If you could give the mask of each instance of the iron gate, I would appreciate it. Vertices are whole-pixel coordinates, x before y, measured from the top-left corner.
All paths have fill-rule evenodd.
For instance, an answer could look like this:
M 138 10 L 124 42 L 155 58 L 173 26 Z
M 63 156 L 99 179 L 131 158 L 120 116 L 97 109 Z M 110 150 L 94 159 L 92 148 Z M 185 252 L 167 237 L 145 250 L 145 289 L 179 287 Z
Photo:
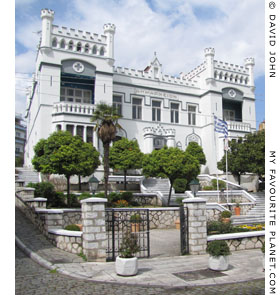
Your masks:
M 188 229 L 188 208 L 183 206 L 180 206 L 180 231 L 181 249 L 181 255 L 184 255 L 189 254 L 189 243 L 188 238 L 189 234 Z
M 120 248 L 121 247 L 123 238 L 128 234 L 132 234 L 137 237 L 138 243 L 140 247 L 140 252 L 136 253 L 136 256 L 141 258 L 150 256 L 150 243 L 149 220 L 149 210 L 145 209 L 135 209 L 109 208 L 105 210 L 106 214 L 106 227 L 107 239 L 108 243 L 106 252 L 107 256 L 107 261 L 114 261 L 119 254 Z

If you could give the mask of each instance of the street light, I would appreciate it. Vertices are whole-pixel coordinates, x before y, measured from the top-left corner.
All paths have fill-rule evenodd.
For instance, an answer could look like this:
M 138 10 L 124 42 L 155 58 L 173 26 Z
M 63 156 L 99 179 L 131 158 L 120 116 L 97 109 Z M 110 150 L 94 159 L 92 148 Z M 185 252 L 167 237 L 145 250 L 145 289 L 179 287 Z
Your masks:
M 89 182 L 89 189 L 93 196 L 93 198 L 98 187 L 99 181 L 93 174 L 92 178 L 91 176 L 88 182 Z
M 197 191 L 198 193 L 199 187 L 200 185 L 198 180 L 197 179 L 193 179 L 189 184 L 189 185 L 194 196 L 195 198 L 196 196 Z

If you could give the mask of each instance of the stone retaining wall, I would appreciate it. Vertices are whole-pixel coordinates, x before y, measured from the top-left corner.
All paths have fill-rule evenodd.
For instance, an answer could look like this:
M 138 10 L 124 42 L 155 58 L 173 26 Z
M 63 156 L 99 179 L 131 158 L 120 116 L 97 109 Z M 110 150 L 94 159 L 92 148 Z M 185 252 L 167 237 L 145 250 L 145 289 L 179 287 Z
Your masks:
M 177 207 L 173 207 L 175 208 L 154 208 L 156 209 L 150 208 L 149 211 L 150 225 L 150 229 L 168 229 L 175 228 L 175 221 L 180 218 L 179 208 Z
M 237 233 L 229 234 L 224 234 L 209 236 L 207 238 L 207 242 L 209 242 L 215 240 L 225 240 L 227 243 L 231 251 L 245 250 L 252 249 L 261 249 L 262 246 L 265 240 L 265 231 L 256 231 L 252 232 Z
M 48 235 L 48 237 L 54 245 L 58 248 L 63 250 L 74 254 L 78 254 L 82 253 L 82 232 L 78 232 L 65 230 L 49 230 Z
M 63 209 L 62 223 L 62 227 L 64 228 L 68 225 L 73 224 L 81 224 L 82 222 L 82 213 L 81 209 Z

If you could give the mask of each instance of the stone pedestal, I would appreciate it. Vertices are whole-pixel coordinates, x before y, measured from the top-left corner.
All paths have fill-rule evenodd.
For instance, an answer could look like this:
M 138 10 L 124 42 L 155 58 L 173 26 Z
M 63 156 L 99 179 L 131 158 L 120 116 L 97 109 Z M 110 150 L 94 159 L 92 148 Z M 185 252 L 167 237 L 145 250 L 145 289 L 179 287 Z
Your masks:
M 187 237 L 189 244 L 189 254 L 205 254 L 207 245 L 207 227 L 206 204 L 206 200 L 202 198 L 190 198 L 182 200 L 185 208 L 188 208 L 188 237 Z
M 105 262 L 106 260 L 107 237 L 106 233 L 105 218 L 105 204 L 107 201 L 107 199 L 101 198 L 89 198 L 81 201 L 82 206 L 82 210 L 83 240 L 83 251 L 86 256 L 88 261 L 96 261 Z
M 63 224 L 63 210 L 57 209 L 52 209 L 47 211 L 47 214 L 45 214 L 45 230 L 48 232 L 49 229 L 61 229 Z

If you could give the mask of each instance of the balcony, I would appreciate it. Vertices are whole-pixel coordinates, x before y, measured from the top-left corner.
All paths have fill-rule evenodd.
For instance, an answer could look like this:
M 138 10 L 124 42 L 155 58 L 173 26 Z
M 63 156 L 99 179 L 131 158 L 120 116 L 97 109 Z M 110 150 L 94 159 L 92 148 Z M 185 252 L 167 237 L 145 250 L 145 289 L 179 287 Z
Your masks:
M 228 125 L 228 129 L 229 131 L 246 132 L 251 132 L 251 125 L 248 123 L 239 122 L 235 121 L 226 121 Z
M 60 103 L 55 103 L 53 107 L 53 115 L 66 114 L 72 115 L 70 114 L 76 114 L 88 116 L 92 116 L 94 111 L 94 105 L 92 104 L 75 103 L 67 102 L 58 102 Z

